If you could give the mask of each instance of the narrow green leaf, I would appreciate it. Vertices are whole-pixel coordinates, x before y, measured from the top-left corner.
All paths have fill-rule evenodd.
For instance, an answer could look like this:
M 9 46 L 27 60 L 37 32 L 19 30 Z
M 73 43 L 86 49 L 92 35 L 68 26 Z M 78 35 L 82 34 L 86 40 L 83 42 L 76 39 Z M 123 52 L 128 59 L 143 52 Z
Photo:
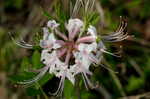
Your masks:
M 64 94 L 65 98 L 66 99 L 73 99 L 72 95 L 73 97 L 73 89 L 74 91 L 73 85 L 69 80 L 65 80 Z
M 48 73 L 47 73 L 41 78 L 42 79 L 38 81 L 38 83 L 41 87 L 42 86 L 46 83 L 51 79 L 52 79 L 53 75 Z M 39 88 L 39 86 L 36 87 Z
M 34 51 L 32 58 L 32 64 L 34 69 L 37 69 L 42 67 L 43 65 L 40 60 L 41 56 L 39 52 L 38 51 Z
M 30 87 L 26 89 L 26 92 L 28 96 L 36 96 L 42 94 L 40 90 L 41 89 L 37 89 L 33 87 Z
M 93 97 L 95 96 L 90 93 L 86 91 L 83 91 L 81 94 L 81 99 L 95 99 L 97 97 Z
M 27 72 L 23 72 L 23 73 L 20 74 L 22 75 L 15 75 L 9 76 L 9 80 L 13 82 L 14 83 L 18 83 L 18 82 L 26 80 L 31 79 L 37 75 L 34 73 Z
M 43 15 L 49 19 L 49 20 L 53 19 L 49 12 L 48 12 L 43 9 L 42 8 Z
M 20 72 L 28 71 L 30 63 L 29 64 L 29 60 L 26 56 L 25 58 L 23 58 L 20 69 Z

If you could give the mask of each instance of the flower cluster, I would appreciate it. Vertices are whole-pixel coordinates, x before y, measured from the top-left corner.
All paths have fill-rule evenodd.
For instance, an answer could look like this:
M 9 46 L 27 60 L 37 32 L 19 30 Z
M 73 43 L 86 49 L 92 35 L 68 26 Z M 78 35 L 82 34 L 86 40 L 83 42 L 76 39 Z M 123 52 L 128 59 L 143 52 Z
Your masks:
M 95 64 L 100 64 L 102 57 L 102 53 L 107 53 L 113 55 L 115 55 L 106 51 L 106 47 L 104 46 L 103 42 L 116 42 L 121 41 L 129 37 L 124 31 L 127 25 L 126 22 L 121 22 L 121 24 L 117 31 L 105 36 L 99 36 L 97 32 L 95 27 L 91 25 L 88 26 L 87 30 L 83 30 L 84 25 L 85 25 L 83 21 L 79 19 L 75 18 L 76 19 L 69 19 L 68 23 L 65 26 L 68 32 L 66 33 L 62 33 L 59 29 L 59 25 L 61 25 L 54 20 L 52 20 L 48 21 L 47 25 L 48 26 L 43 28 L 43 34 L 44 32 L 43 38 L 40 42 L 40 46 L 42 49 L 41 57 L 41 61 L 45 66 L 39 70 L 37 71 L 39 72 L 37 76 L 30 80 L 26 80 L 22 82 L 18 82 L 21 84 L 31 84 L 41 79 L 47 72 L 51 74 L 53 74 L 57 77 L 60 78 L 60 82 L 57 91 L 52 95 L 56 95 L 60 92 L 61 93 L 64 87 L 64 80 L 67 78 L 74 86 L 75 80 L 75 76 L 79 74 L 82 74 L 85 84 L 86 87 L 92 85 L 89 80 L 87 75 L 92 75 L 92 73 L 89 69 L 89 67 L 94 65 Z M 28 48 L 32 48 L 32 45 L 26 44 L 24 43 L 26 42 L 17 42 L 17 44 L 23 47 Z

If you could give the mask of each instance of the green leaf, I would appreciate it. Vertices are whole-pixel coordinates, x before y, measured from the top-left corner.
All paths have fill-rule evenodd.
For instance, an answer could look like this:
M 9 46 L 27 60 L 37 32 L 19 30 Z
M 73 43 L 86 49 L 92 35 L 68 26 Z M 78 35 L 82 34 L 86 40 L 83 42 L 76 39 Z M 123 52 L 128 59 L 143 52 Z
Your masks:
M 20 72 L 28 71 L 30 63 L 29 64 L 29 60 L 26 56 L 25 58 L 23 58 L 21 65 Z
M 37 89 L 33 87 L 30 87 L 26 89 L 26 92 L 28 96 L 36 96 L 42 94 L 40 90 L 41 89 Z
M 126 7 L 129 8 L 134 8 L 132 7 L 136 8 L 141 4 L 142 0 L 134 0 L 132 1 L 128 3 L 127 3 Z
M 57 23 L 60 23 L 60 27 L 59 25 L 61 31 L 65 33 L 66 33 L 65 24 L 69 18 L 69 14 L 68 16 L 67 14 L 64 10 L 62 6 L 61 2 L 57 2 L 55 6 L 55 10 L 57 17 L 56 15 L 57 19 L 55 19 L 59 22 Z
M 81 99 L 95 99 L 97 97 L 93 97 L 95 96 L 90 93 L 86 91 L 83 91 L 81 94 Z
M 73 92 L 74 90 L 73 85 L 69 80 L 65 80 L 64 94 L 65 98 L 66 99 L 73 99 L 73 98 L 72 95 L 73 97 Z
M 99 20 L 100 18 L 98 13 L 93 13 L 90 17 L 90 21 L 91 25 L 95 25 Z
M 47 73 L 41 78 L 42 79 L 38 81 L 38 85 L 39 84 L 38 86 L 35 87 L 39 88 L 39 85 L 41 86 L 42 86 L 51 79 L 53 78 L 53 75 L 48 73 Z
M 36 76 L 35 73 L 26 72 L 22 72 L 24 73 L 21 73 L 21 75 L 15 75 L 9 76 L 10 81 L 12 81 L 14 83 L 18 83 L 18 82 L 26 80 L 31 79 Z
M 40 60 L 41 56 L 41 55 L 38 51 L 34 51 L 33 55 L 32 56 L 32 64 L 34 69 L 37 69 L 42 67 L 43 65 Z
M 21 9 L 22 8 L 24 4 L 24 0 L 5 0 L 4 4 L 6 5 L 4 6 L 9 8 L 10 6 L 10 8 L 13 7 L 19 9 Z
M 150 16 L 150 13 L 146 13 L 150 11 L 150 5 L 149 7 L 150 1 L 149 0 L 145 0 L 143 3 L 143 4 L 139 13 L 141 18 L 148 17 Z
M 57 15 L 58 19 L 59 22 L 60 20 L 60 23 L 65 23 L 67 20 L 67 15 L 65 11 L 64 12 L 63 8 L 60 3 L 58 4 L 56 4 L 55 7 L 55 11 Z
M 86 30 L 87 29 L 89 25 L 94 25 L 98 23 L 96 22 L 98 22 L 100 18 L 98 13 L 94 12 L 92 13 L 91 13 L 84 17 L 85 29 Z
M 126 90 L 129 92 L 136 90 L 140 88 L 144 85 L 144 78 L 138 78 L 133 76 L 129 78 L 128 85 L 126 86 Z
M 39 51 L 43 49 L 39 46 L 33 46 L 34 51 L 35 50 L 39 50 Z
M 47 17 L 49 20 L 50 20 L 54 18 L 48 13 L 50 12 L 48 12 L 43 9 L 42 8 L 43 15 Z

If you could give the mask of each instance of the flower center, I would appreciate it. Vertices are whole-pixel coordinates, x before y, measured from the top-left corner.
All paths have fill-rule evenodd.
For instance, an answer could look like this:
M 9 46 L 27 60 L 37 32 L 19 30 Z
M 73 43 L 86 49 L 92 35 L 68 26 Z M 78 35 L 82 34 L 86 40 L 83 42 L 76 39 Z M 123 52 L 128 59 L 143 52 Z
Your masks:
M 65 47 L 66 47 L 71 50 L 72 53 L 73 50 L 77 50 L 77 44 L 73 41 L 68 41 L 67 43 L 66 41 Z

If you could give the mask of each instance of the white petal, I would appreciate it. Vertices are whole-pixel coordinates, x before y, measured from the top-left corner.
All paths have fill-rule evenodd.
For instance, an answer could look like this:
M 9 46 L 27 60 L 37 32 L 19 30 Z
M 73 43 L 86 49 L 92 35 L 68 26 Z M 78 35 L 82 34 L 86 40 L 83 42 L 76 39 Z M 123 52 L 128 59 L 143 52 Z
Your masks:
M 57 49 L 61 47 L 61 45 L 57 43 L 54 43 L 53 45 L 53 49 Z
M 47 40 L 40 40 L 40 47 L 45 48 L 51 49 L 52 47 L 52 43 Z
M 72 34 L 72 32 L 74 36 L 76 33 L 74 34 L 73 32 L 77 31 L 75 32 L 80 31 L 81 31 L 81 27 L 83 26 L 83 22 L 79 19 L 70 19 L 66 27 L 69 33 Z
M 52 48 L 56 49 L 61 47 L 61 45 L 57 43 L 56 44 L 56 40 L 55 37 L 53 33 L 51 33 L 48 38 L 48 41 L 54 46 Z
M 88 33 L 92 36 L 96 38 L 97 34 L 96 28 L 94 26 L 90 25 L 88 29 Z
M 79 19 L 69 19 L 69 21 L 67 27 L 68 30 L 73 30 L 71 29 L 75 27 L 74 26 L 78 27 L 82 27 L 83 26 L 83 22 Z
M 88 45 L 86 49 L 86 50 L 89 54 L 91 51 L 95 51 L 97 47 L 97 43 L 96 42 L 92 42 L 94 43 Z
M 48 40 L 53 43 L 56 41 L 55 37 L 53 33 L 51 33 L 50 35 L 49 33 Z
M 78 48 L 80 52 L 81 51 L 86 51 L 88 53 L 92 52 L 90 51 L 95 51 L 97 47 L 97 44 L 95 42 L 91 44 L 85 44 L 83 43 L 79 44 Z
M 54 51 L 50 53 L 50 51 L 46 49 L 47 50 L 42 50 L 41 59 L 42 62 L 43 60 L 43 63 L 47 65 L 52 64 L 52 62 L 54 62 L 56 57 L 57 57 L 56 51 Z
M 54 29 L 58 27 L 59 26 L 58 22 L 57 24 L 55 20 L 49 20 L 47 24 L 47 26 L 53 30 Z
M 48 28 L 44 27 L 43 30 L 44 34 L 43 39 L 46 40 L 47 40 L 49 33 L 49 32 Z
M 82 62 L 82 66 L 83 64 L 84 68 L 89 69 L 89 67 L 91 64 L 91 60 L 89 60 L 89 59 L 86 55 L 84 58 L 83 56 Z

